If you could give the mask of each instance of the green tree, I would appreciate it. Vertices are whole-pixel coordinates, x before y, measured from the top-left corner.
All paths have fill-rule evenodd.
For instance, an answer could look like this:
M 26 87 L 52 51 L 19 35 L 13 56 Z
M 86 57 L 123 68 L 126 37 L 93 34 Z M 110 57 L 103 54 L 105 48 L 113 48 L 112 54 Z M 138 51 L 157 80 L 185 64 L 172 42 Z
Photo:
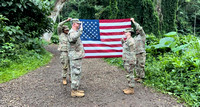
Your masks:
M 117 0 L 110 0 L 109 5 L 109 15 L 110 13 L 109 19 L 116 19 L 119 11 L 118 6 L 117 7 L 118 3 Z
M 175 31 L 177 31 L 176 22 L 176 14 L 178 6 L 178 0 L 162 0 L 161 4 L 161 8 L 163 16 L 162 29 L 160 29 L 166 32 Z
M 177 12 L 177 24 L 178 32 L 182 33 L 183 34 L 192 33 L 198 35 L 200 34 L 200 33 L 197 32 L 200 32 L 200 1 L 198 0 L 179 0 L 179 6 Z
M 95 5 L 94 7 L 95 3 L 95 2 L 91 0 L 86 0 L 82 2 L 78 5 L 79 18 L 84 19 L 95 19 L 95 11 L 96 13 L 95 9 Z
M 157 13 L 155 11 L 154 3 L 150 0 L 132 0 L 126 1 L 122 0 L 118 0 L 118 9 L 120 10 L 117 18 L 131 18 L 131 17 L 135 18 L 136 21 L 142 25 L 145 30 L 146 33 L 150 33 L 159 34 L 159 28 L 160 30 L 159 23 L 159 19 Z
M 1 35 L 0 43 L 0 47 L 2 47 L 0 50 L 0 59 L 9 58 L 13 58 L 10 56 L 16 57 L 19 53 L 20 55 L 20 50 L 26 49 L 33 50 L 40 52 L 42 47 L 42 40 L 41 38 L 43 33 L 47 30 L 51 30 L 52 23 L 51 19 L 47 17 L 50 13 L 51 6 L 50 2 L 46 0 L 46 1 L 41 2 L 40 0 L 11 0 L 7 1 L 3 0 L 0 0 L 1 4 L 0 3 L 1 17 L 7 18 L 7 20 L 0 20 L 2 21 L 1 26 L 1 32 L 0 37 Z

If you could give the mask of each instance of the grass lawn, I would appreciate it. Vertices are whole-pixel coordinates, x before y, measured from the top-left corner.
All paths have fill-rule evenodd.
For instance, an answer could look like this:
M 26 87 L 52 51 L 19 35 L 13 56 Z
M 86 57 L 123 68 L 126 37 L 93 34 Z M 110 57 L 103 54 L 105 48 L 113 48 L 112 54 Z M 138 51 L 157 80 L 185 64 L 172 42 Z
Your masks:
M 45 51 L 41 54 L 38 54 L 36 53 L 32 55 L 23 55 L 21 56 L 21 60 L 19 62 L 15 61 L 11 62 L 10 66 L 8 67 L 3 67 L 5 68 L 1 67 L 3 68 L 0 67 L 0 83 L 6 82 L 13 79 L 17 78 L 27 73 L 47 64 L 48 64 L 48 63 L 51 59 L 53 55 L 49 52 Z

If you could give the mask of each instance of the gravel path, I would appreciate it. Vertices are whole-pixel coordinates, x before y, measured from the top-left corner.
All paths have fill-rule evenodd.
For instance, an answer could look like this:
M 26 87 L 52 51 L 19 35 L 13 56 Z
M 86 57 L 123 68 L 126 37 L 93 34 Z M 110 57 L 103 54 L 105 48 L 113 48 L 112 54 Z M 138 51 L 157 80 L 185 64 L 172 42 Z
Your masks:
M 84 59 L 83 62 L 82 70 L 81 89 L 85 90 L 85 97 L 81 98 L 74 98 L 70 97 L 70 84 L 66 85 L 62 85 L 61 70 L 61 66 L 59 58 L 59 53 L 57 50 L 57 45 L 49 45 L 46 49 L 54 54 L 53 58 L 49 64 L 27 74 L 17 79 L 12 80 L 6 83 L 0 84 L 0 107 L 182 107 L 184 104 L 178 104 L 175 99 L 167 95 L 155 92 L 153 89 L 146 87 L 139 83 L 135 84 L 135 95 L 123 95 L 122 89 L 127 87 L 125 76 L 125 72 L 118 68 L 114 66 L 109 65 L 101 59 Z

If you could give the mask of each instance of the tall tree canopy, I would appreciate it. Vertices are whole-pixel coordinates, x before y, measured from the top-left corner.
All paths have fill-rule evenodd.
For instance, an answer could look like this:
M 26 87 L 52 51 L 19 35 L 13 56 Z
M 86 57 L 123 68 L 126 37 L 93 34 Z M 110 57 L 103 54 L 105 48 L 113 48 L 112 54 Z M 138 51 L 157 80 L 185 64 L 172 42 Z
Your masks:
M 158 34 L 166 32 L 175 31 L 177 31 L 181 33 L 193 33 L 194 31 L 194 26 L 195 28 L 195 32 L 197 32 L 198 34 L 199 28 L 199 21 L 200 8 L 199 10 L 200 5 L 200 1 L 198 0 L 70 0 L 65 6 L 63 9 L 61 16 L 61 20 L 63 20 L 63 18 L 70 17 L 74 17 L 86 19 L 100 19 L 127 18 L 134 17 L 144 28 L 147 33 L 151 33 Z

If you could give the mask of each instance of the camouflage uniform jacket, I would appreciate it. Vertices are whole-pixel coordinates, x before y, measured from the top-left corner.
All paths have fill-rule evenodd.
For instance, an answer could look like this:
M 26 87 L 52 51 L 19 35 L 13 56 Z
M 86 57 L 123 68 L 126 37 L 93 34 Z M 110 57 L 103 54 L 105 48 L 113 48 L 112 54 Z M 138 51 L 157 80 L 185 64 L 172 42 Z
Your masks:
M 140 34 L 134 37 L 135 44 L 136 48 L 136 54 L 147 52 L 145 51 L 145 47 L 146 35 L 143 29 L 139 24 L 135 22 L 134 25 L 136 26 L 136 30 L 139 30 Z
M 68 44 L 68 38 L 67 37 L 68 35 L 64 33 L 62 28 L 64 24 L 64 23 L 68 22 L 66 21 L 66 20 L 59 23 L 57 28 L 57 32 L 59 36 L 59 45 L 58 50 L 61 51 L 67 51 L 68 49 L 67 50 Z
M 135 64 L 135 58 L 136 60 L 135 53 L 136 49 L 135 51 L 135 45 L 134 40 L 131 36 L 130 38 L 127 38 L 124 42 L 124 39 L 121 39 L 122 44 L 123 48 L 123 53 L 122 60 L 129 61 L 130 64 Z
M 70 59 L 79 59 L 84 57 L 85 55 L 85 54 L 82 42 L 81 41 L 80 37 L 82 33 L 82 29 L 81 29 L 77 31 L 76 31 L 72 29 L 69 31 L 68 41 L 69 39 L 69 55 Z

